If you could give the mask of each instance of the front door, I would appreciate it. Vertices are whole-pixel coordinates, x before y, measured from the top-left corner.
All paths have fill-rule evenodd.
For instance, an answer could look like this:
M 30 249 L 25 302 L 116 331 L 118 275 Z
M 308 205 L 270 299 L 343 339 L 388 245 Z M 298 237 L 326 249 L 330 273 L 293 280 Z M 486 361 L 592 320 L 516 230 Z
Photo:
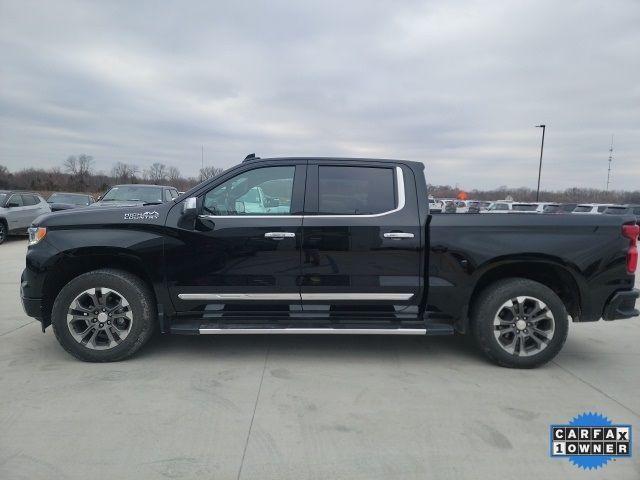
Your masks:
M 412 171 L 408 168 L 382 162 L 341 163 L 337 161 L 319 160 L 310 162 L 308 167 L 303 237 L 301 296 L 305 315 L 335 320 L 372 323 L 376 321 L 387 322 L 391 319 L 415 319 L 422 295 L 421 232 L 415 188 L 405 188 L 405 183 L 411 186 L 414 180 Z
M 175 228 L 176 236 L 166 244 L 166 268 L 169 291 L 177 311 L 201 315 L 205 318 L 232 321 L 250 317 L 259 323 L 260 314 L 269 321 L 279 318 L 288 319 L 291 313 L 300 311 L 300 298 L 297 280 L 300 274 L 303 195 L 306 171 L 306 160 L 285 160 L 263 167 L 257 161 L 235 170 L 211 188 L 198 196 L 198 218 L 185 225 L 177 212 L 181 204 L 174 207 L 167 221 L 167 228 Z

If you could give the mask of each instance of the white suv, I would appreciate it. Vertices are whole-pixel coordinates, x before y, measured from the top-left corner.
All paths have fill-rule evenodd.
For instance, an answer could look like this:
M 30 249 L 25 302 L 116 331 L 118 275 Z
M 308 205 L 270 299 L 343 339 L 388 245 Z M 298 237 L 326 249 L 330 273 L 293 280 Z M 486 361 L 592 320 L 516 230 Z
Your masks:
M 594 203 L 592 204 L 580 204 L 570 213 L 575 214 L 601 214 L 609 207 L 615 205 L 609 204 L 598 204 Z

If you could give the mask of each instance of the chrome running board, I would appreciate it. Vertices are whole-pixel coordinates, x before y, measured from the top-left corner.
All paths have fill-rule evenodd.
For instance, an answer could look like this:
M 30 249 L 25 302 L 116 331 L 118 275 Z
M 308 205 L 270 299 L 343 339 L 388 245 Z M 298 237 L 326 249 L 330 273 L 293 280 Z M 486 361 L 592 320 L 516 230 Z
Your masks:
M 424 328 L 230 328 L 204 327 L 199 329 L 199 334 L 212 334 L 216 335 L 227 334 L 339 334 L 374 335 L 426 335 L 428 329 Z

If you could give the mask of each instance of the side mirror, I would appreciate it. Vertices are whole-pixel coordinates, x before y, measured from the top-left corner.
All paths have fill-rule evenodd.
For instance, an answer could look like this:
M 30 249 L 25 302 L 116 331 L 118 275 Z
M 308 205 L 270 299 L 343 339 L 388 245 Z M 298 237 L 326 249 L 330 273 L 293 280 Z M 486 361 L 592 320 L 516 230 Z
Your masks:
M 242 201 L 236 201 L 235 204 L 235 209 L 236 213 L 240 213 L 244 214 L 246 210 L 245 209 L 245 203 Z
M 183 216 L 195 216 L 197 213 L 197 198 L 195 197 L 190 197 L 185 200 L 183 204 L 182 211 Z
M 272 208 L 277 207 L 281 204 L 279 204 L 279 199 L 277 198 L 270 197 L 266 199 L 265 200 L 265 207 Z

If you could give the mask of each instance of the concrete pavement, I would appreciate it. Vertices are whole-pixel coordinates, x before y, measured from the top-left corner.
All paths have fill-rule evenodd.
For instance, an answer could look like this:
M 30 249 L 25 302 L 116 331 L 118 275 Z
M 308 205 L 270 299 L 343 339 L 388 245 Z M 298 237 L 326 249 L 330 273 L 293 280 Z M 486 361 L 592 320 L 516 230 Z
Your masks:
M 549 424 L 566 422 L 584 411 L 598 411 L 618 423 L 630 423 L 640 429 L 640 319 L 607 323 L 572 324 L 565 349 L 554 362 L 537 370 L 521 371 L 499 368 L 485 361 L 465 338 L 322 336 L 209 336 L 197 337 L 159 336 L 131 360 L 113 364 L 86 364 L 73 359 L 58 345 L 50 329 L 45 335 L 22 311 L 18 297 L 19 275 L 23 267 L 26 241 L 20 237 L 0 246 L 0 479 L 155 479 L 160 478 L 293 480 L 314 479 L 560 479 L 609 478 L 619 480 L 640 478 L 637 445 L 634 458 L 615 461 L 598 471 L 584 472 L 564 460 L 549 459 Z

